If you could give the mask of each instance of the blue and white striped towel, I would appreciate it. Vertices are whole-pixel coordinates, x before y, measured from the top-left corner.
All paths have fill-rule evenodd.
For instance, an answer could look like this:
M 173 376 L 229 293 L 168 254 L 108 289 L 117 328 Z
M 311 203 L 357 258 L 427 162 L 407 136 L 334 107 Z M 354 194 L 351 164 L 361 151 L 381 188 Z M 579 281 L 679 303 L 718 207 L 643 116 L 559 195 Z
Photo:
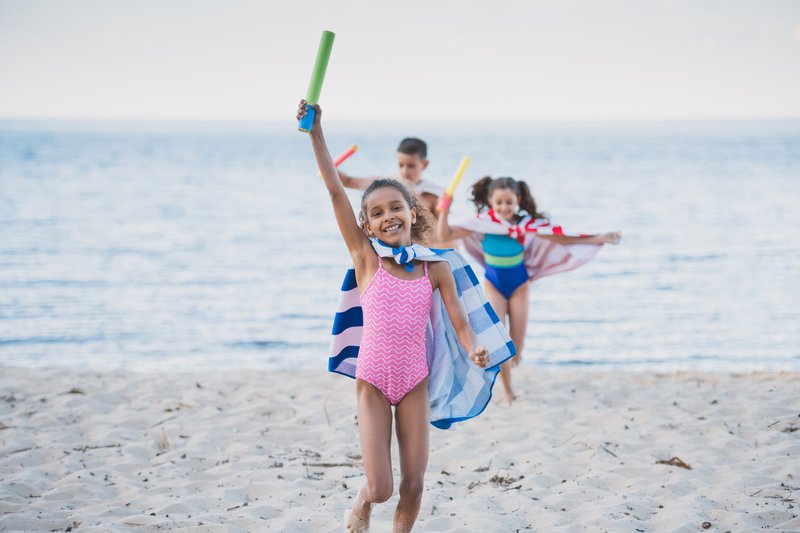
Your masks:
M 478 416 L 486 407 L 492 396 L 492 388 L 502 363 L 517 352 L 506 330 L 489 303 L 472 269 L 457 251 L 446 249 L 429 249 L 417 244 L 406 247 L 394 248 L 372 238 L 373 249 L 382 257 L 393 257 L 398 263 L 408 267 L 413 259 L 428 261 L 446 261 L 451 267 L 460 301 L 464 307 L 470 324 L 478 339 L 478 345 L 486 347 L 489 357 L 487 368 L 481 368 L 470 361 L 468 354 L 458 342 L 456 334 L 438 290 L 434 292 L 426 338 L 429 374 L 430 423 L 437 428 L 447 429 L 454 423 Z M 347 271 L 342 287 L 332 330 L 331 353 L 328 366 L 329 371 L 355 378 L 356 362 L 361 339 L 363 319 L 354 267 Z

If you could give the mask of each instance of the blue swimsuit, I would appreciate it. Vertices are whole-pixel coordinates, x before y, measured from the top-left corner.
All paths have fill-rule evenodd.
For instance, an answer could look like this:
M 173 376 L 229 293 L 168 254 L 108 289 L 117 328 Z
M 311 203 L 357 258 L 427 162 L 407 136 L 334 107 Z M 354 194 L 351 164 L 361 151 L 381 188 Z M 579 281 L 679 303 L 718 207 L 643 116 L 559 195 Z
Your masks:
M 516 289 L 528 281 L 529 277 L 524 262 L 524 247 L 518 240 L 506 235 L 486 234 L 483 238 L 482 242 L 485 264 L 485 278 L 508 300 Z

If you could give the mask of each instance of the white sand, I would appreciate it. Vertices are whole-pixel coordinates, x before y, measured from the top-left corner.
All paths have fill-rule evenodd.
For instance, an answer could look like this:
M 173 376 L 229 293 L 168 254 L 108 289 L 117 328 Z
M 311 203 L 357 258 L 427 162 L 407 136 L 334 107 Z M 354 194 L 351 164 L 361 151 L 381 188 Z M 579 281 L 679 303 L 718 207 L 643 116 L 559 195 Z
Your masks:
M 341 531 L 341 517 L 362 480 L 352 380 L 322 372 L 288 373 L 245 372 L 156 375 L 0 368 L 0 531 L 50 531 L 169 530 L 192 531 Z M 660 374 L 521 370 L 516 376 L 522 399 L 511 409 L 492 404 L 482 416 L 448 431 L 432 430 L 431 457 L 417 531 L 755 531 L 800 531 L 800 373 L 713 374 Z M 396 496 L 375 509 L 373 531 L 389 531 Z M 675 457 L 689 464 L 692 469 L 655 463 Z

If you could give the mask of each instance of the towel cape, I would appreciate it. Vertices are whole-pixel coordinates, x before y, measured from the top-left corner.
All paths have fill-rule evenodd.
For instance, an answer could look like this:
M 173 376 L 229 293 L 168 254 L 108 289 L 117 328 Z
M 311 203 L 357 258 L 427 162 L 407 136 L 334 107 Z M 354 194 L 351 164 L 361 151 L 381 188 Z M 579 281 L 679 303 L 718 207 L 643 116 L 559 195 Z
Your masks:
M 376 239 L 371 239 L 374 250 L 381 257 L 392 258 L 408 270 L 413 268 L 412 260 L 446 262 L 452 271 L 459 299 L 464 308 L 470 325 L 477 337 L 478 345 L 487 348 L 489 359 L 486 369 L 479 367 L 469 359 L 469 355 L 460 344 L 438 289 L 434 292 L 426 334 L 426 349 L 429 369 L 428 390 L 430 405 L 430 424 L 441 429 L 448 429 L 452 424 L 478 416 L 486 407 L 492 396 L 492 388 L 502 363 L 517 353 L 508 333 L 489 303 L 474 272 L 460 253 L 449 249 L 430 249 L 415 243 L 406 247 L 394 248 Z M 328 371 L 355 378 L 357 359 L 362 333 L 363 317 L 354 268 L 350 267 L 345 276 L 334 321 Z
M 547 239 L 537 239 L 536 235 L 586 236 L 584 234 L 566 233 L 561 225 L 556 225 L 546 218 L 535 219 L 523 211 L 523 217 L 517 224 L 513 224 L 495 215 L 491 209 L 450 225 L 452 227 L 458 227 L 473 231 L 471 235 L 462 239 L 462 244 L 467 253 L 485 268 L 485 263 L 482 243 L 483 233 L 507 235 L 518 240 L 524 247 L 524 262 L 530 281 L 546 276 L 572 270 L 592 260 L 602 248 L 602 244 L 563 244 Z

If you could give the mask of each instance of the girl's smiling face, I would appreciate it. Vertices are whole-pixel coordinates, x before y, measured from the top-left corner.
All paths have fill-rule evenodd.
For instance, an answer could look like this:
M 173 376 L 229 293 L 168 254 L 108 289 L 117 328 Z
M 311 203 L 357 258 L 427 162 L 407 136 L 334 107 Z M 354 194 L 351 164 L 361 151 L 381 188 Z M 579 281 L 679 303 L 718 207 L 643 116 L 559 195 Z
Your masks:
M 369 235 L 376 237 L 387 244 L 394 246 L 405 246 L 411 244 L 411 227 L 416 221 L 416 211 L 409 206 L 403 194 L 394 187 L 382 187 L 373 191 L 366 199 L 366 222 L 365 227 Z
M 514 222 L 514 217 L 519 209 L 519 200 L 514 191 L 508 188 L 497 188 L 492 193 L 489 199 L 490 206 L 496 215 L 510 222 Z

